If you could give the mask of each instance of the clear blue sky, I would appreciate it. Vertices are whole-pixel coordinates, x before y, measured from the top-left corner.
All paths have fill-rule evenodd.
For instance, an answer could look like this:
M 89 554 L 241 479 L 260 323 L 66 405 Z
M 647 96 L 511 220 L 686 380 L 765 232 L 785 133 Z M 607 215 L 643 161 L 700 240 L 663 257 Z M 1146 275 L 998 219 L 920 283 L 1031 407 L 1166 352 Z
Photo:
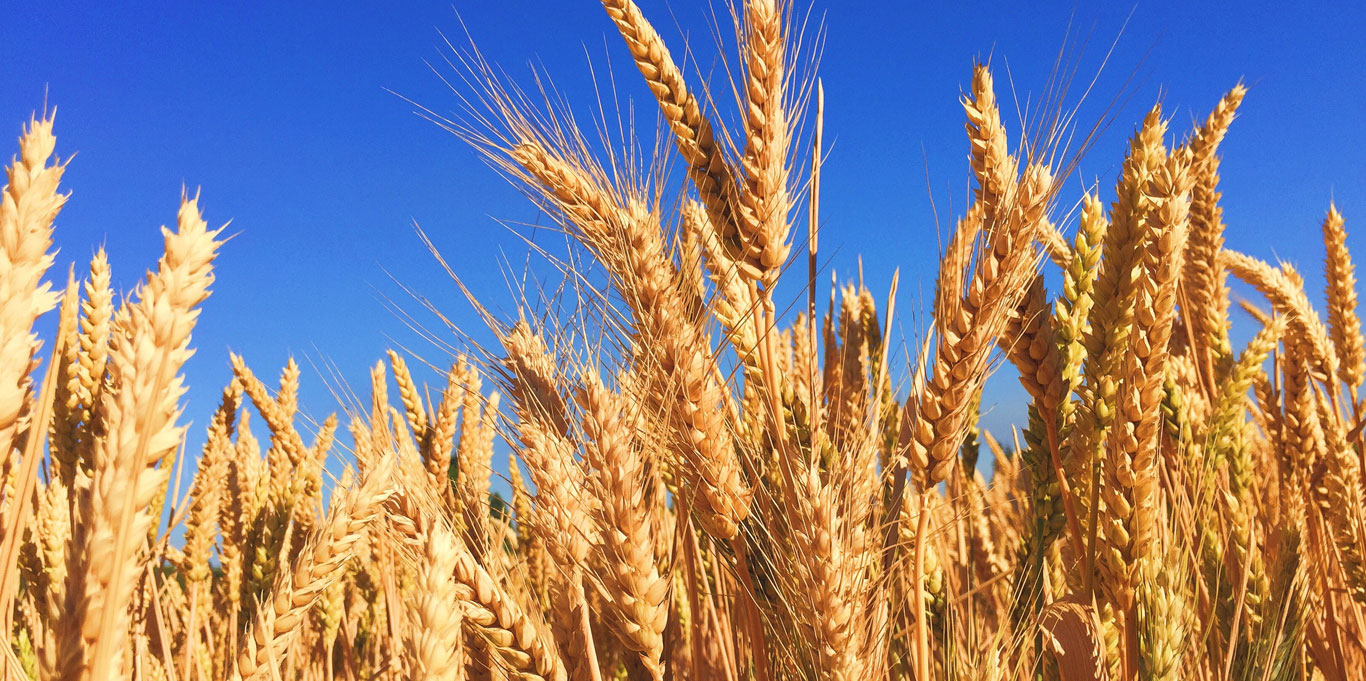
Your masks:
M 303 407 L 320 418 L 336 406 L 307 359 L 332 361 L 354 386 L 366 385 L 368 368 L 392 343 L 416 340 L 382 302 L 388 295 L 415 309 L 385 272 L 437 302 L 452 319 L 475 332 L 481 324 L 420 244 L 409 225 L 420 222 L 475 292 L 508 313 L 511 296 L 496 263 L 525 260 L 526 245 L 496 222 L 545 223 L 531 206 L 459 141 L 418 116 L 391 90 L 442 113 L 456 110 L 457 100 L 423 62 L 441 60 L 439 30 L 461 39 L 461 18 L 485 55 L 525 85 L 532 60 L 541 64 L 568 98 L 589 111 L 594 104 L 587 65 L 611 63 L 619 75 L 635 77 L 619 38 L 595 1 L 426 2 L 368 3 L 10 3 L 0 27 L 0 138 L 14 140 L 23 121 L 45 101 L 58 107 L 58 154 L 79 152 L 66 177 L 73 195 L 56 229 L 59 279 L 68 262 L 85 263 L 98 243 L 108 246 L 118 288 L 128 291 L 159 254 L 158 226 L 173 222 L 181 184 L 202 187 L 206 218 L 239 234 L 221 251 L 215 289 L 193 338 L 198 353 L 187 366 L 192 443 L 197 441 L 229 372 L 227 350 L 241 352 L 260 375 L 272 378 L 291 352 L 305 365 Z M 975 59 L 992 57 L 1001 97 L 1039 95 L 1067 33 L 1091 42 L 1079 56 L 1081 81 L 1092 75 L 1115 37 L 1119 44 L 1081 117 L 1093 121 L 1133 74 L 1124 105 L 1081 167 L 1081 178 L 1100 178 L 1107 202 L 1128 133 L 1159 97 L 1181 135 L 1241 78 L 1252 88 L 1224 148 L 1224 191 L 1229 245 L 1262 257 L 1279 256 L 1299 263 L 1312 290 L 1321 287 L 1319 223 L 1331 197 L 1345 213 L 1358 261 L 1366 257 L 1366 44 L 1366 9 L 1315 3 L 964 3 L 840 3 L 811 0 L 829 35 L 820 70 L 827 92 L 826 132 L 834 146 L 824 175 L 822 249 L 838 272 L 852 275 L 859 252 L 872 289 L 885 292 L 893 267 L 902 267 L 901 311 L 920 310 L 931 292 L 938 242 L 929 199 L 961 209 L 968 184 L 962 113 L 957 101 Z M 720 3 L 642 0 L 641 5 L 679 54 L 685 36 L 705 68 L 713 65 L 712 9 L 726 17 Z M 1022 393 L 1011 378 L 993 381 L 986 424 L 997 430 L 1021 418 Z M 1082 181 L 1074 177 L 1064 198 L 1075 201 Z M 906 315 L 903 332 L 910 336 L 921 321 Z

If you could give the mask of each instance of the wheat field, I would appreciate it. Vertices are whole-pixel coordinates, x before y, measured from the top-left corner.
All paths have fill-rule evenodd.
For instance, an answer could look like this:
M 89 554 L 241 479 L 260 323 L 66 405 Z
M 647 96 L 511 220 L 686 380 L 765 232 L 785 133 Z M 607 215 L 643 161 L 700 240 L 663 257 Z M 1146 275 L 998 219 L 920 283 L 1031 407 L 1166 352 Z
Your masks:
M 661 144 L 647 157 L 599 146 L 571 117 L 504 82 L 476 53 L 454 61 L 471 93 L 467 119 L 438 119 L 526 192 L 584 256 L 562 264 L 580 313 L 553 315 L 544 296 L 526 295 L 516 315 L 483 314 L 498 342 L 449 361 L 443 384 L 419 385 L 404 354 L 391 351 L 369 374 L 368 406 L 313 424 L 299 413 L 300 367 L 292 360 L 268 383 L 237 355 L 200 453 L 186 451 L 183 372 L 200 306 L 210 293 L 224 234 L 206 222 L 197 195 L 183 195 L 161 259 L 132 293 L 115 293 L 103 249 L 81 274 L 53 272 L 52 224 L 66 201 L 52 115 L 35 116 L 23 129 L 0 202 L 0 611 L 7 619 L 7 680 L 658 680 L 1202 679 L 1347 681 L 1366 677 L 1366 456 L 1362 396 L 1366 354 L 1343 216 L 1330 204 L 1322 221 L 1326 310 L 1316 310 L 1296 268 L 1225 248 L 1219 148 L 1247 91 L 1236 83 L 1191 130 L 1176 129 L 1157 105 L 1135 126 L 1115 185 L 1073 193 L 1061 182 L 1072 170 L 1053 130 L 1007 132 L 991 67 L 976 66 L 962 96 L 972 198 L 948 235 L 919 338 L 908 350 L 894 344 L 896 282 L 824 284 L 819 259 L 823 92 L 800 59 L 791 7 L 780 0 L 747 0 L 737 7 L 734 88 L 743 115 L 727 128 L 715 114 L 707 84 L 687 74 L 632 0 L 601 1 L 659 106 Z M 1028 420 L 1008 434 L 978 428 L 982 386 L 993 371 L 1017 375 L 1029 397 Z M 506 450 L 512 499 L 491 494 Z M 43 315 L 57 316 L 56 337 L 41 343 L 34 326 Z M 1250 302 L 1231 294 L 1230 275 L 1262 295 Z M 780 279 L 803 292 L 795 304 L 774 293 Z M 1243 347 L 1231 341 L 1234 323 L 1253 330 Z M 172 483 L 181 468 L 193 474 L 187 492 Z

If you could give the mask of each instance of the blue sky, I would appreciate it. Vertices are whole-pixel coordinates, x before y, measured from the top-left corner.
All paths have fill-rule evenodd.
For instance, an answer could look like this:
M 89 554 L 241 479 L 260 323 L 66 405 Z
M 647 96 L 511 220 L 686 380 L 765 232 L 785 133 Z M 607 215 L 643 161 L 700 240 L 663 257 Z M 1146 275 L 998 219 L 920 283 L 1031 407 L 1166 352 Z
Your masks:
M 72 260 L 83 265 L 101 242 L 110 252 L 117 287 L 129 291 L 159 254 L 158 225 L 172 223 L 181 186 L 202 187 L 206 218 L 236 234 L 218 259 L 216 286 L 193 338 L 199 352 L 186 367 L 190 389 L 186 413 L 196 442 L 230 373 L 227 350 L 239 351 L 262 377 L 273 377 L 291 353 L 304 365 L 303 407 L 320 418 L 337 406 L 311 363 L 331 362 L 354 385 L 365 386 L 368 368 L 389 345 L 404 344 L 438 360 L 385 305 L 386 296 L 416 310 L 390 276 L 431 299 L 452 319 L 482 338 L 480 322 L 416 237 L 410 224 L 419 221 L 474 292 L 506 314 L 512 299 L 498 262 L 526 260 L 526 243 L 499 223 L 545 224 L 532 206 L 457 139 L 421 118 L 399 94 L 443 114 L 456 111 L 459 102 L 424 62 L 441 63 L 440 30 L 460 43 L 465 27 L 489 60 L 502 65 L 517 82 L 530 84 L 528 65 L 535 61 L 585 114 L 596 106 L 588 66 L 611 66 L 645 113 L 655 113 L 598 3 L 513 0 L 497 2 L 354 3 L 20 3 L 5 10 L 0 32 L 0 130 L 9 141 L 43 100 L 58 107 L 58 154 L 78 153 L 66 177 L 73 196 L 58 221 L 56 279 Z M 1314 293 L 1321 289 L 1319 223 L 1331 197 L 1347 216 L 1350 246 L 1363 255 L 1366 178 L 1366 9 L 1307 3 L 943 3 L 839 3 L 810 0 L 813 20 L 823 20 L 827 38 L 820 69 L 827 93 L 826 134 L 832 144 L 824 175 L 822 250 L 829 266 L 852 277 L 861 252 L 866 282 L 885 293 L 893 268 L 901 267 L 902 334 L 913 335 L 932 289 L 938 243 L 930 192 L 944 221 L 968 193 L 963 117 L 956 98 L 969 82 L 973 60 L 991 57 L 1002 101 L 1040 95 L 1064 40 L 1088 44 L 1069 53 L 1079 68 L 1077 95 L 1117 38 L 1116 47 L 1081 113 L 1081 121 L 1097 121 L 1117 94 L 1124 97 L 1062 198 L 1075 202 L 1084 183 L 1099 179 L 1107 202 L 1128 134 L 1151 104 L 1161 98 L 1181 135 L 1241 78 L 1251 90 L 1224 148 L 1224 197 L 1230 247 L 1298 263 Z M 715 66 L 712 19 L 728 16 L 720 3 L 641 1 L 677 54 L 686 41 L 705 69 Z M 996 431 L 1021 420 L 1023 395 L 1010 376 L 992 381 L 985 424 Z

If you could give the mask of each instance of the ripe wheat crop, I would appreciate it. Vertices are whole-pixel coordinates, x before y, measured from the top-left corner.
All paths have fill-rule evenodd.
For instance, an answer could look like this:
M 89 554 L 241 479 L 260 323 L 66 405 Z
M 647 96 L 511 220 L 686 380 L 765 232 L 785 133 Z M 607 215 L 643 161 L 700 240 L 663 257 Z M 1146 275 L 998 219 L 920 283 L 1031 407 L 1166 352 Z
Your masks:
M 725 128 L 704 82 L 693 79 L 632 0 L 602 0 L 606 16 L 660 107 L 654 157 L 598 146 L 561 110 L 510 87 L 474 53 L 452 62 L 470 89 L 468 119 L 442 120 L 556 221 L 597 273 L 565 272 L 585 312 L 557 316 L 531 295 L 515 319 L 484 314 L 499 343 L 453 359 L 442 384 L 420 386 L 397 352 L 373 367 L 369 406 L 306 428 L 297 397 L 302 373 L 292 360 L 269 385 L 237 355 L 185 495 L 169 483 L 185 438 L 182 368 L 224 238 L 204 220 L 197 196 L 182 195 L 175 228 L 163 228 L 164 255 L 133 293 L 116 295 L 102 250 L 83 275 L 52 286 L 52 224 L 66 201 L 51 116 L 25 125 L 0 202 L 0 611 L 5 618 L 7 680 L 658 680 L 1203 679 L 1348 681 L 1366 674 L 1366 448 L 1361 391 L 1366 355 L 1343 216 L 1330 205 L 1322 224 L 1327 310 L 1316 310 L 1297 270 L 1225 247 L 1218 151 L 1246 91 L 1236 84 L 1193 130 L 1176 130 L 1158 105 L 1135 127 L 1115 186 L 1069 196 L 1066 155 L 1007 131 L 990 68 L 976 66 L 961 98 L 973 194 L 944 247 L 922 343 L 906 352 L 894 346 L 896 279 L 879 292 L 858 281 L 818 294 L 823 93 L 803 68 L 790 5 L 780 0 L 745 0 L 736 10 L 739 117 Z M 990 371 L 1016 372 L 1029 397 L 1028 420 L 1012 435 L 978 429 L 981 394 Z M 510 448 L 510 505 L 491 494 L 496 452 Z M 34 324 L 45 313 L 60 318 L 55 338 L 40 344 Z M 1265 297 L 1234 307 L 1230 275 Z M 781 280 L 805 291 L 796 306 L 774 294 Z M 1234 322 L 1254 330 L 1243 348 L 1231 341 Z M 323 470 L 330 456 L 348 464 L 335 482 Z M 982 449 L 993 459 L 989 479 L 977 471 Z M 253 438 L 250 420 L 263 421 L 268 442 Z

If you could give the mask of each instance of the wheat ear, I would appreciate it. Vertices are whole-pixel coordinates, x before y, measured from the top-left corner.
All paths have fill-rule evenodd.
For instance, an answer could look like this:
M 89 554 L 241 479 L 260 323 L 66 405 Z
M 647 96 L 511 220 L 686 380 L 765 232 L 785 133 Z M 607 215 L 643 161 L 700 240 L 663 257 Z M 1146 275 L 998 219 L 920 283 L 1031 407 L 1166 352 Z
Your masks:
M 922 472 L 929 485 L 945 480 L 964 436 L 971 399 L 984 381 L 989 353 L 1027 289 L 1037 261 L 1031 246 L 1053 183 L 1050 173 L 1042 166 L 1032 166 L 1021 184 L 1009 218 L 988 234 L 966 290 L 945 317 L 936 319 L 937 339 L 935 362 L 925 387 L 915 398 L 915 419 L 908 433 L 915 470 Z
M 1133 321 L 1122 367 L 1124 385 L 1117 402 L 1120 421 L 1105 469 L 1106 538 L 1111 580 L 1107 582 L 1116 606 L 1125 612 L 1126 669 L 1135 671 L 1140 660 L 1138 618 L 1135 599 L 1155 547 L 1159 496 L 1158 471 L 1159 437 L 1162 426 L 1161 405 L 1179 275 L 1188 230 L 1189 182 L 1187 154 L 1179 152 L 1172 154 L 1151 180 L 1149 191 L 1153 204 L 1144 219 L 1147 234 L 1138 236 L 1144 243 L 1141 261 L 1142 272 L 1132 288 Z
M 787 166 L 790 129 L 786 90 L 788 74 L 786 69 L 785 10 L 783 3 L 773 0 L 754 0 L 745 3 L 746 71 L 746 93 L 748 101 L 746 124 L 746 148 L 743 157 L 746 185 L 741 199 L 748 217 L 740 223 L 740 239 L 746 245 L 745 256 L 751 268 L 762 272 L 766 289 L 773 285 L 790 249 L 788 174 Z
M 88 474 L 92 465 L 94 442 L 102 436 L 103 420 L 99 417 L 98 406 L 101 402 L 105 385 L 111 328 L 114 310 L 110 268 L 104 248 L 100 248 L 90 262 L 90 276 L 85 285 L 85 300 L 82 304 L 82 314 L 77 365 L 72 374 L 73 383 L 69 389 L 79 397 L 81 430 L 75 451 L 62 454 L 75 457 L 64 463 L 61 472 L 69 486 L 73 484 L 76 468 L 83 470 Z
M 110 679 L 123 673 L 130 627 L 130 604 L 143 567 L 141 547 L 156 519 L 149 514 L 155 497 L 164 488 L 170 471 L 160 464 L 178 445 L 184 429 L 174 423 L 185 388 L 179 369 L 190 355 L 189 336 L 213 278 L 211 264 L 219 245 L 218 230 L 209 230 L 199 211 L 197 198 L 182 197 L 176 233 L 164 228 L 165 252 L 155 274 L 149 274 L 136 302 L 126 305 L 119 317 L 110 350 L 110 381 L 115 390 L 106 393 L 101 403 L 108 435 L 95 443 L 92 480 L 79 505 L 84 510 L 76 541 L 75 564 L 68 571 L 68 614 L 78 636 L 64 641 L 64 646 L 81 646 L 83 652 L 66 659 L 79 661 L 80 669 L 65 668 L 63 678 Z
M 667 622 L 669 581 L 660 575 L 655 559 L 657 537 L 654 536 L 651 486 L 663 484 L 652 476 L 649 462 L 637 438 L 639 411 L 628 407 L 621 395 L 607 388 L 595 374 L 590 372 L 578 397 L 584 413 L 585 459 L 594 476 L 592 488 L 598 500 L 594 507 L 601 530 L 599 543 L 606 567 L 603 577 L 605 592 L 611 597 L 612 621 L 624 645 L 637 655 L 651 678 L 657 681 L 663 678 L 663 633 Z
M 590 549 L 599 534 L 586 496 L 587 482 L 583 464 L 574 458 L 575 444 L 569 438 L 568 407 L 559 391 L 560 379 L 555 358 L 542 339 L 524 322 L 519 322 L 502 337 L 510 386 L 518 406 L 517 431 L 521 446 L 519 452 L 536 487 L 537 529 L 541 531 L 561 571 L 559 588 L 551 594 L 556 615 L 553 621 L 557 640 L 570 657 L 572 679 L 595 678 L 599 675 L 593 637 L 587 625 L 583 575 Z
M 336 500 L 327 522 L 309 537 L 292 570 L 280 571 L 237 657 L 237 672 L 243 680 L 270 678 L 273 669 L 282 664 L 293 639 L 305 617 L 324 591 L 339 578 L 358 541 L 366 534 L 368 525 L 382 512 L 382 505 L 392 492 L 388 461 L 376 462 L 361 485 L 346 491 Z
M 473 634 L 482 638 L 517 677 L 529 681 L 565 681 L 567 675 L 564 664 L 552 639 L 540 624 L 524 612 L 513 597 L 501 588 L 485 569 L 480 566 L 467 551 L 457 551 L 454 562 L 454 572 L 462 605 L 466 608 L 463 614 L 466 625 Z
M 741 215 L 735 196 L 738 190 L 735 174 L 719 147 L 711 124 L 703 114 L 697 99 L 688 89 L 680 69 L 673 60 L 659 35 L 632 0 L 603 0 L 603 6 L 623 37 L 641 73 L 657 100 L 673 132 L 677 147 L 688 167 L 688 176 L 697 189 L 699 197 L 726 244 L 733 259 L 747 266 L 749 262 L 741 256 L 738 234 Z M 759 279 L 761 272 L 748 265 L 745 273 Z
M 1363 346 L 1361 323 L 1358 313 L 1355 269 L 1346 242 L 1346 232 L 1342 215 L 1335 206 L 1330 206 L 1322 228 L 1326 253 L 1324 274 L 1327 286 L 1328 322 L 1332 340 L 1339 359 L 1338 378 L 1351 390 L 1353 402 L 1366 374 L 1366 350 Z
M 8 182 L 0 196 L 0 268 L 3 279 L 0 284 L 7 293 L 0 308 L 0 454 L 8 457 L 18 432 L 20 413 L 28 387 L 30 362 L 37 349 L 37 340 L 30 330 L 37 317 L 56 306 L 58 298 L 49 285 L 39 282 L 51 264 L 53 255 L 49 252 L 53 222 L 68 197 L 58 193 L 58 185 L 66 166 L 60 163 L 48 164 L 55 148 L 52 116 L 39 121 L 31 119 L 19 141 L 20 154 L 6 169 Z
M 1154 107 L 1130 142 L 1130 151 L 1116 186 L 1116 201 L 1112 207 L 1110 225 L 1106 231 L 1101 260 L 1094 287 L 1089 330 L 1082 336 L 1086 359 L 1083 369 L 1082 409 L 1069 442 L 1077 473 L 1078 498 L 1088 516 L 1084 527 L 1088 534 L 1084 574 L 1087 591 L 1092 587 L 1095 570 L 1094 553 L 1100 522 L 1100 507 L 1102 456 L 1115 421 L 1121 368 L 1134 317 L 1132 292 L 1139 272 L 1145 241 L 1146 219 L 1150 206 L 1147 191 L 1153 177 L 1165 162 L 1167 154 L 1162 142 L 1165 126 L 1159 107 Z
M 1228 300 L 1227 275 L 1217 256 L 1224 245 L 1221 199 L 1218 189 L 1219 175 L 1218 149 L 1246 93 L 1243 85 L 1238 85 L 1223 97 L 1188 145 L 1192 155 L 1192 175 L 1194 180 L 1190 213 L 1191 227 L 1182 280 L 1183 318 L 1190 327 L 1191 341 L 1203 352 L 1208 349 L 1212 356 L 1201 358 L 1204 371 L 1213 365 L 1209 360 L 1222 360 L 1231 353 L 1228 337 Z
M 445 527 L 434 523 L 420 529 L 422 547 L 418 559 L 416 581 L 411 593 L 416 602 L 408 614 L 409 624 L 405 629 L 406 652 L 411 678 L 423 681 L 456 681 L 464 679 L 466 671 L 461 662 L 465 654 L 462 633 L 463 612 L 459 606 L 461 590 L 454 574 L 461 547 L 456 535 Z
M 1045 166 L 1031 164 L 1020 181 L 1015 178 L 1016 160 L 1003 152 L 1006 142 L 988 70 L 980 66 L 975 70 L 972 97 L 964 101 L 981 210 L 969 212 L 969 217 L 981 216 L 981 250 L 966 281 L 963 271 L 941 270 L 938 286 L 937 303 L 935 361 L 924 387 L 909 402 L 913 419 L 903 439 L 907 441 L 914 470 L 930 485 L 945 480 L 962 442 L 970 406 L 985 377 L 987 358 L 1023 295 L 1038 263 L 1032 247 L 1052 191 L 1053 178 Z
M 1221 252 L 1220 260 L 1233 275 L 1257 288 L 1269 301 L 1276 313 L 1289 316 L 1291 333 L 1308 345 L 1310 368 L 1316 375 L 1324 379 L 1338 375 L 1339 361 L 1328 330 L 1324 325 L 1318 313 L 1309 301 L 1296 272 L 1287 264 L 1279 268 L 1252 257 L 1226 249 Z
M 184 574 L 191 602 L 186 625 L 187 638 L 180 667 L 182 674 L 188 672 L 189 664 L 199 640 L 197 618 L 211 619 L 209 590 L 212 586 L 212 569 L 210 555 L 218 532 L 223 487 L 228 481 L 228 470 L 233 453 L 231 437 L 237 411 L 241 401 L 241 387 L 234 381 L 224 390 L 220 405 L 210 422 L 208 435 L 193 484 L 192 508 L 186 522 L 184 551 L 180 567 Z

